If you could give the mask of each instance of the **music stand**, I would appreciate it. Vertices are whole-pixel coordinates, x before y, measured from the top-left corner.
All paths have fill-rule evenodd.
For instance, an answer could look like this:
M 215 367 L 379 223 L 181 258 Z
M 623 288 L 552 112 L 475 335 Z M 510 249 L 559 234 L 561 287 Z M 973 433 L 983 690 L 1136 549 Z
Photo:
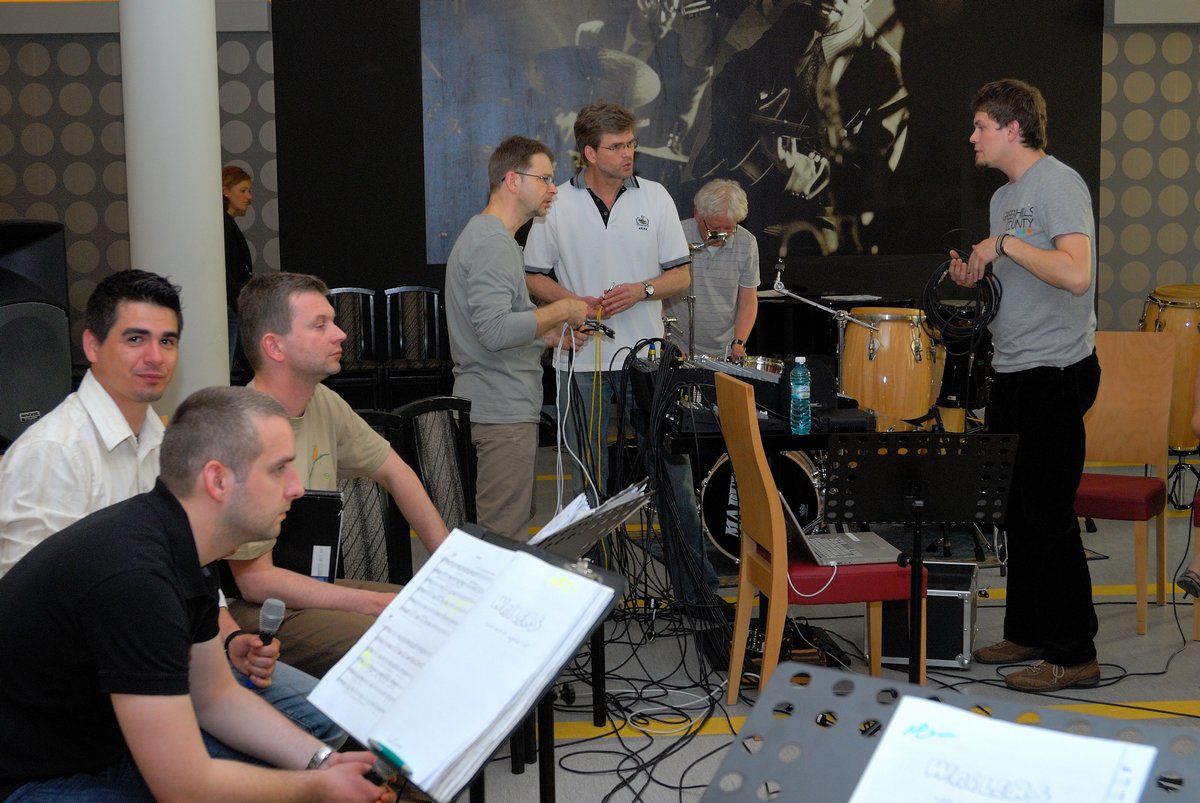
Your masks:
M 1017 435 L 967 435 L 959 433 L 894 432 L 886 433 L 833 434 L 829 436 L 824 514 L 827 523 L 897 522 L 913 527 L 912 549 L 907 562 L 912 566 L 909 619 L 909 682 L 919 684 L 920 614 L 923 563 L 921 525 L 971 522 L 976 525 L 997 524 L 1002 521 L 1016 455 Z
M 701 803 L 740 803 L 757 800 L 803 800 L 807 803 L 846 803 L 889 727 L 902 697 L 916 697 L 1009 722 L 1026 722 L 1026 726 L 1157 747 L 1157 757 L 1144 790 L 1129 787 L 1119 800 L 1148 802 L 1183 800 L 1177 794 L 1200 784 L 1195 755 L 1200 746 L 1195 730 L 1041 707 L 1032 718 L 1029 701 L 1001 700 L 841 672 L 808 664 L 780 663 L 702 794 Z M 980 758 L 980 765 L 993 769 L 1006 766 L 1006 755 L 996 752 Z M 983 799 L 985 792 L 935 796 L 930 785 L 925 799 Z M 931 757 L 938 757 L 938 739 L 926 742 Z M 1017 793 L 1007 797 L 997 793 L 992 799 L 1018 800 Z M 963 777 L 974 780 L 980 776 L 963 769 Z

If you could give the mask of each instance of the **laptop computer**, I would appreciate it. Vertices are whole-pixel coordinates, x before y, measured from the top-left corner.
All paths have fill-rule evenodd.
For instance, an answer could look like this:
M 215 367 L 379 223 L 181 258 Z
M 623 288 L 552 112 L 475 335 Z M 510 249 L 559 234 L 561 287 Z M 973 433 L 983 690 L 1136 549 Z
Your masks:
M 802 545 L 812 560 L 822 566 L 895 563 L 900 551 L 874 532 L 847 533 L 843 532 L 832 532 L 826 533 L 808 532 L 799 524 L 792 509 L 780 493 L 789 539 Z

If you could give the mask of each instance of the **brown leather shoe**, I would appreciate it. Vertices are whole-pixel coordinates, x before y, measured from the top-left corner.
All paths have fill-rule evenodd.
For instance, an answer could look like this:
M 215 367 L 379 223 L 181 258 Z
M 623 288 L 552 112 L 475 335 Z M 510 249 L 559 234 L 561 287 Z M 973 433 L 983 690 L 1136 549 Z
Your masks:
M 1094 659 L 1086 663 L 1067 667 L 1040 661 L 1032 666 L 1009 674 L 1005 678 L 1006 685 L 1017 690 L 1037 693 L 1055 691 L 1075 687 L 1082 688 L 1096 686 L 1100 680 L 1100 672 L 1098 662 Z
M 1026 647 L 1007 640 L 1002 640 L 994 644 L 974 650 L 973 657 L 976 662 L 983 664 L 1008 664 L 1041 659 L 1044 651 L 1040 648 Z

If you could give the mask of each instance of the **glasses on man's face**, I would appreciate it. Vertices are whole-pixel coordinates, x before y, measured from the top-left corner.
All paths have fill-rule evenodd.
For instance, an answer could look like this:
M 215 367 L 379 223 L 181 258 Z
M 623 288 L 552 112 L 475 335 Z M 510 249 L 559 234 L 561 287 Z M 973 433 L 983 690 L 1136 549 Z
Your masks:
M 603 149 L 615 154 L 623 153 L 626 149 L 632 152 L 637 150 L 638 144 L 638 140 L 635 138 L 623 143 L 618 143 L 606 146 L 597 146 L 598 149 Z
M 536 178 L 548 187 L 553 186 L 554 176 L 552 175 L 545 175 L 535 174 L 519 171 L 513 171 L 515 174 L 528 177 Z

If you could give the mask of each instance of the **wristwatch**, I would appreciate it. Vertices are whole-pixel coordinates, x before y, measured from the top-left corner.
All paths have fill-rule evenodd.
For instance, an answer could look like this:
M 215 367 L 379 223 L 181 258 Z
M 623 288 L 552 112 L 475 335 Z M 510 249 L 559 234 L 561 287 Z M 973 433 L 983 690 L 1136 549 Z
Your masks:
M 655 287 L 649 282 L 642 282 L 645 292 L 647 298 L 652 298 L 655 293 Z
M 742 346 L 744 347 L 746 344 L 744 340 L 738 338 L 734 338 L 731 343 L 731 347 Z
M 311 770 L 319 769 L 335 750 L 327 745 L 322 745 L 313 755 L 308 764 L 306 769 Z

